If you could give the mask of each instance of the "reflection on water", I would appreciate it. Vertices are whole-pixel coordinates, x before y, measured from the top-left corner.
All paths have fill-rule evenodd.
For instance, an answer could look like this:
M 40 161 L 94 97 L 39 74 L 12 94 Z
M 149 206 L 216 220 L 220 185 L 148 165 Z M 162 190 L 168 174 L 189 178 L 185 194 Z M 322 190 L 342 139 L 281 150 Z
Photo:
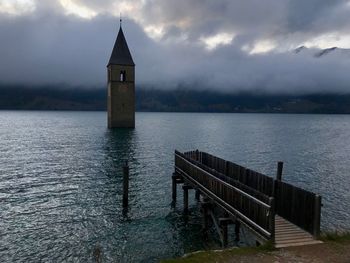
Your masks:
M 115 171 L 119 169 L 127 161 L 133 163 L 135 160 L 134 156 L 135 146 L 135 129 L 114 129 L 112 130 L 107 130 L 105 133 L 105 143 L 104 147 L 106 154 L 106 162 L 103 168 L 107 170 L 105 170 L 105 174 L 110 177 L 116 176 Z
M 226 114 L 137 113 L 136 129 L 106 129 L 106 117 L 104 112 L 0 112 L 0 164 L 0 258 L 2 262 L 60 262 L 64 261 L 83 262 L 94 262 L 94 258 L 98 257 L 107 262 L 154 262 L 161 258 L 178 256 L 191 251 L 219 246 L 215 233 L 210 233 L 208 237 L 203 237 L 201 230 L 201 219 L 194 197 L 190 195 L 190 217 L 182 215 L 182 198 L 180 190 L 177 206 L 171 209 L 171 175 L 173 171 L 173 152 L 176 148 L 180 150 L 199 149 L 204 150 L 270 175 L 274 175 L 277 160 L 285 161 L 284 179 L 321 194 L 323 198 L 322 227 L 328 229 L 349 228 L 350 195 L 347 188 L 350 183 L 348 172 L 350 164 L 350 116 L 310 115 Z M 130 163 L 130 205 L 126 215 L 121 209 L 122 191 L 122 164 L 126 159 Z

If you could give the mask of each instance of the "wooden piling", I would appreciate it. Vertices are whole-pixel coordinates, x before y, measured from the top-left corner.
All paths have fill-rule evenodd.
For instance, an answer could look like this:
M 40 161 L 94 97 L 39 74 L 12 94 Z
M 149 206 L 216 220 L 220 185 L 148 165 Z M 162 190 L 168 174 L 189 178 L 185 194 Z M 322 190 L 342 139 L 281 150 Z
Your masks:
M 123 167 L 123 206 L 124 208 L 128 207 L 128 203 L 129 189 L 129 169 L 128 162 L 126 161 Z
M 184 184 L 183 189 L 184 192 L 183 193 L 184 209 L 184 213 L 187 214 L 188 212 L 188 191 L 189 189 L 186 184 L 185 186 Z
M 176 203 L 177 195 L 177 178 L 175 174 L 173 174 L 172 179 L 172 201 L 174 205 Z
M 241 224 L 239 220 L 236 220 L 235 225 L 235 240 L 236 242 L 240 240 L 240 226 Z
M 231 218 L 229 218 L 227 212 L 226 212 L 223 214 L 227 217 L 221 218 L 219 218 L 219 224 L 221 228 L 222 238 L 222 243 L 223 247 L 226 247 L 228 244 L 228 224 L 232 224 L 233 222 Z
M 221 225 L 222 231 L 222 237 L 223 247 L 226 247 L 228 243 L 228 227 L 226 223 Z
M 321 205 L 321 196 L 317 195 L 315 197 L 314 214 L 314 223 L 313 236 L 316 238 L 318 238 L 320 234 L 320 229 Z
M 209 199 L 206 198 L 205 197 L 201 203 L 201 208 L 203 216 L 203 230 L 206 231 L 208 230 L 209 226 L 209 209 L 211 204 Z
M 283 163 L 284 162 L 280 161 L 277 163 L 277 170 L 276 179 L 280 181 L 282 181 L 283 164 Z
M 275 242 L 275 201 L 273 197 L 270 197 L 269 200 L 270 210 L 269 225 L 270 235 L 271 233 L 270 240 L 273 242 Z
M 195 198 L 198 202 L 200 199 L 200 191 L 199 190 L 195 190 Z

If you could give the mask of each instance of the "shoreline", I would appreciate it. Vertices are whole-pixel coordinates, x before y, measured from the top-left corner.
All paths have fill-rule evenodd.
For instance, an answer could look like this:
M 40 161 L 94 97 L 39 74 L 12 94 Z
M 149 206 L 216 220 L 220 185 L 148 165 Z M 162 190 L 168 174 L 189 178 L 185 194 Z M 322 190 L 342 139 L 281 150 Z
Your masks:
M 311 245 L 290 247 L 286 248 L 276 249 L 269 244 L 258 247 L 247 247 L 239 248 L 237 247 L 220 250 L 199 251 L 187 254 L 180 258 L 161 260 L 160 263 L 199 263 L 214 262 L 218 263 L 241 262 L 261 263 L 276 262 L 298 262 L 302 263 L 315 262 L 325 262 L 346 263 L 350 262 L 350 233 L 344 233 L 340 234 L 336 233 L 323 233 L 320 239 L 325 243 Z

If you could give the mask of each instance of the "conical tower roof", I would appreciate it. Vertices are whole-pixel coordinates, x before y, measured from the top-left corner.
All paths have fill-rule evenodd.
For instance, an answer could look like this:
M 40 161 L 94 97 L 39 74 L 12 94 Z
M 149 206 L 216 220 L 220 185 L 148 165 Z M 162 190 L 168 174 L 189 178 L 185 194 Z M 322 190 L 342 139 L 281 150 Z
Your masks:
M 109 61 L 108 66 L 112 64 L 117 65 L 128 65 L 133 66 L 135 65 L 132 58 L 131 54 L 126 41 L 122 28 L 120 27 L 118 35 Z

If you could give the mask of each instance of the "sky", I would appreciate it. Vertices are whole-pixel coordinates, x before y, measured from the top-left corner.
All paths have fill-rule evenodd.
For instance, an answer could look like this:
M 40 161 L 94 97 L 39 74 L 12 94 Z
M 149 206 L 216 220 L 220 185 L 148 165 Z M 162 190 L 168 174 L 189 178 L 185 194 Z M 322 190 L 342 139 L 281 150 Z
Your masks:
M 110 56 L 119 28 L 120 13 L 123 19 L 122 26 L 136 65 L 136 85 L 149 88 L 168 89 L 180 87 L 195 89 L 211 89 L 226 92 L 239 92 L 244 91 L 274 93 L 312 93 L 319 92 L 350 93 L 350 0 L 162 0 L 0 0 L 0 84 L 57 85 L 88 88 L 106 86 L 106 65 Z M 314 56 L 322 49 L 335 46 L 340 49 L 321 56 Z M 306 46 L 299 52 L 295 52 L 296 47 Z

